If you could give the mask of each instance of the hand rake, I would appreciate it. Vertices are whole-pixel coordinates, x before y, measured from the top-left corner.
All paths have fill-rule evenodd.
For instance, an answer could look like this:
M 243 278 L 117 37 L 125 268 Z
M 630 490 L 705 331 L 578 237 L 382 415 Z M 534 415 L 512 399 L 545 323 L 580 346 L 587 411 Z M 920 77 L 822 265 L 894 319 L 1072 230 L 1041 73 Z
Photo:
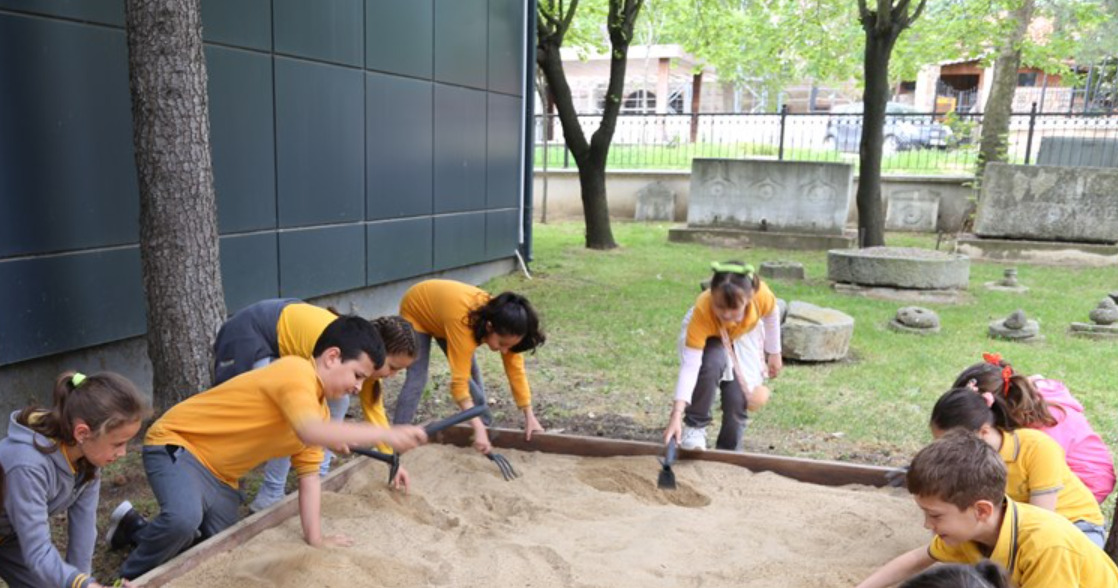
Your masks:
M 664 458 L 660 461 L 662 468 L 659 474 L 657 486 L 661 489 L 668 490 L 675 490 L 677 487 L 674 473 L 671 468 L 677 457 L 677 443 L 674 436 L 669 442 L 666 448 Z
M 520 475 L 513 467 L 511 463 L 502 455 L 498 453 L 490 453 L 485 456 L 497 465 L 505 481 L 510 481 L 516 478 Z

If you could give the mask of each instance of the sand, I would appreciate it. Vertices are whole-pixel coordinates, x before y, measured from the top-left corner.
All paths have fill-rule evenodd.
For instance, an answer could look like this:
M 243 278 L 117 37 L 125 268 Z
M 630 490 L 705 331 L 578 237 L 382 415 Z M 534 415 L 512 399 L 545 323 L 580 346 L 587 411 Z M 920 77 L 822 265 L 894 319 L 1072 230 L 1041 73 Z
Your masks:
M 313 549 L 302 542 L 298 516 L 264 532 L 233 551 L 216 556 L 170 586 L 244 587 L 457 586 L 478 585 L 520 587 L 704 587 L 809 588 L 853 585 L 890 558 L 929 541 L 918 510 L 904 491 L 810 485 L 725 464 L 684 461 L 675 466 L 679 490 L 669 492 L 656 489 L 658 465 L 652 457 L 590 458 L 503 451 L 523 476 L 511 482 L 503 481 L 494 465 L 469 449 L 432 445 L 411 452 L 403 459 L 413 478 L 412 494 L 404 497 L 385 488 L 386 466 L 376 463 L 356 473 L 342 492 L 323 494 L 323 522 L 326 533 L 345 533 L 356 540 L 350 548 Z

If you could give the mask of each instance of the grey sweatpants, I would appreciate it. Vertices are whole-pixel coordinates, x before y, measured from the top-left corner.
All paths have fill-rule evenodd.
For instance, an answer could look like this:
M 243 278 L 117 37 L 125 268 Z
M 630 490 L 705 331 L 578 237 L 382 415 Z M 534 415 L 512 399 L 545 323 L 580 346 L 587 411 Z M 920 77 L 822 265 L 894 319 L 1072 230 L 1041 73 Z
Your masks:
M 716 391 L 721 391 L 722 425 L 716 444 L 717 449 L 740 451 L 743 445 L 744 431 L 747 422 L 746 401 L 736 378 L 730 381 L 722 381 L 722 375 L 729 360 L 727 352 L 720 338 L 712 337 L 707 340 L 703 353 L 702 362 L 690 405 L 685 409 L 683 423 L 687 426 L 695 428 L 706 428 L 712 421 L 712 408 Z
M 226 529 L 238 520 L 238 508 L 242 500 L 239 492 L 218 479 L 188 451 L 175 445 L 144 446 L 142 456 L 148 480 L 160 507 L 160 513 L 136 534 L 137 545 L 123 563 L 120 573 L 122 578 L 133 579 L 169 560 L 192 545 L 200 533 L 203 540 Z
M 433 336 L 417 332 L 417 353 L 414 361 L 407 369 L 405 381 L 398 396 L 393 418 L 393 424 L 411 424 L 415 417 L 429 374 L 430 348 Z M 476 358 L 471 359 L 471 377 L 469 381 L 469 391 L 475 405 L 486 405 L 486 393 Z M 435 339 L 445 355 L 447 349 L 446 340 Z M 487 427 L 490 423 L 491 417 L 487 413 L 481 417 Z

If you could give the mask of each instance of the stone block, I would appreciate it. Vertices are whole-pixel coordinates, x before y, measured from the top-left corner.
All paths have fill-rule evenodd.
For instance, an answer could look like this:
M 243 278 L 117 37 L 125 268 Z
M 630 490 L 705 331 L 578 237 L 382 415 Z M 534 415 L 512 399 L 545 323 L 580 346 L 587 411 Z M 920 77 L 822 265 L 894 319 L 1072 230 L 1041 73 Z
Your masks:
M 1115 204 L 1115 196 L 1118 192 L 1118 169 L 1012 165 L 992 162 L 986 169 L 976 217 L 975 232 L 979 237 L 1098 243 L 1112 244 L 1118 242 L 1118 208 Z
M 889 197 L 888 202 L 885 224 L 886 229 L 893 231 L 936 232 L 939 209 L 939 195 L 912 190 L 897 193 Z
M 886 247 L 873 247 L 862 249 L 828 251 L 828 279 L 835 282 L 865 285 L 927 290 L 966 289 L 969 282 L 969 258 L 965 256 L 918 248 Z
M 792 280 L 801 280 L 805 279 L 805 271 L 802 263 L 786 261 L 767 261 L 760 264 L 759 274 L 763 278 L 769 279 Z
M 808 362 L 835 361 L 846 357 L 854 329 L 854 318 L 835 309 L 825 308 L 801 301 L 792 301 L 788 307 L 787 316 L 782 326 L 782 335 L 783 357 Z
M 765 231 L 841 235 L 850 209 L 852 195 L 853 167 L 849 164 L 759 160 L 693 159 L 687 221 L 689 227 L 721 227 Z
M 676 198 L 676 193 L 661 181 L 657 180 L 645 186 L 638 191 L 636 196 L 635 221 L 674 221 L 674 213 Z
M 1036 163 L 1040 165 L 1051 166 L 1081 166 L 1118 168 L 1118 139 L 1103 138 L 1046 136 L 1041 139 L 1039 151 Z

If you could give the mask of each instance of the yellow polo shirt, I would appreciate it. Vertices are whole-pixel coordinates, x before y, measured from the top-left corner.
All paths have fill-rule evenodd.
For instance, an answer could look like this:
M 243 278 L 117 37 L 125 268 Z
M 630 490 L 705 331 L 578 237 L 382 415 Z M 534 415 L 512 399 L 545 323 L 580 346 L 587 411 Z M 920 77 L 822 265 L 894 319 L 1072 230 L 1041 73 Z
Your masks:
M 1006 569 L 1015 585 L 1021 588 L 1118 588 L 1118 568 L 1105 552 L 1089 540 L 1082 532 L 1063 517 L 1045 509 L 1007 498 L 997 541 L 988 557 Z M 974 564 L 987 557 L 982 547 L 978 543 L 968 542 L 954 547 L 946 545 L 938 536 L 933 539 L 928 552 L 933 559 L 942 562 Z
M 324 455 L 321 447 L 305 445 L 298 437 L 295 430 L 302 423 L 314 420 L 329 421 L 329 413 L 322 386 L 312 361 L 289 355 L 259 369 L 244 373 L 211 389 L 186 399 L 169 410 L 149 428 L 144 445 L 178 445 L 190 451 L 215 477 L 234 488 L 238 488 L 238 480 L 250 470 L 270 459 L 289 456 L 299 476 L 317 475 Z
M 687 325 L 686 346 L 693 349 L 704 350 L 707 339 L 712 337 L 719 338 L 722 324 L 712 310 L 711 294 L 709 290 L 701 293 L 696 300 L 690 323 Z M 736 340 L 753 329 L 761 318 L 771 312 L 776 305 L 776 299 L 770 288 L 762 281 L 760 286 L 747 304 L 742 321 L 725 325 L 731 341 Z
M 1031 495 L 1058 491 L 1056 512 L 1072 522 L 1082 520 L 1101 525 L 1105 522 L 1099 505 L 1090 491 L 1067 465 L 1063 449 L 1048 434 L 1032 429 L 1019 429 L 1002 432 L 1002 445 L 999 452 L 1007 467 L 1007 495 L 1019 502 L 1028 502 Z
M 451 280 L 426 280 L 411 287 L 403 296 L 400 306 L 400 313 L 417 331 L 446 341 L 448 361 L 451 373 L 451 395 L 458 402 L 469 398 L 469 383 L 473 354 L 479 345 L 468 325 L 468 314 L 474 309 L 487 303 L 491 297 L 487 292 L 471 285 Z M 523 408 L 531 404 L 531 391 L 528 384 L 522 355 L 518 353 L 502 353 L 501 357 L 514 399 L 518 407 Z
M 366 421 L 382 428 L 390 428 L 390 424 L 385 410 L 383 395 L 383 388 L 378 378 L 367 378 L 359 394 L 362 410 Z M 390 454 L 394 451 L 389 445 L 382 443 L 377 445 L 377 449 L 382 452 Z
M 276 326 L 277 340 L 281 357 L 291 355 L 307 358 L 311 358 L 318 339 L 327 326 L 339 317 L 328 310 L 317 306 L 305 303 L 293 303 L 285 306 L 282 310 Z

